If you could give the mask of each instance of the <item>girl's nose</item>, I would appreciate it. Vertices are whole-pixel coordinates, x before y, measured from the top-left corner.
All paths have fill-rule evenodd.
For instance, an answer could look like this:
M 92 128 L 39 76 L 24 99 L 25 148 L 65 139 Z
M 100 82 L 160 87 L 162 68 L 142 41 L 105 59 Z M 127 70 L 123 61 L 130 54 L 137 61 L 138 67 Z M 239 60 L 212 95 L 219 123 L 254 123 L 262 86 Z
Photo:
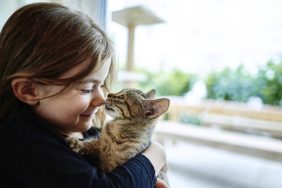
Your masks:
M 96 93 L 91 102 L 91 104 L 93 107 L 97 107 L 102 105 L 105 104 L 106 99 L 104 95 L 104 91 L 103 93 L 102 89 L 99 89 Z

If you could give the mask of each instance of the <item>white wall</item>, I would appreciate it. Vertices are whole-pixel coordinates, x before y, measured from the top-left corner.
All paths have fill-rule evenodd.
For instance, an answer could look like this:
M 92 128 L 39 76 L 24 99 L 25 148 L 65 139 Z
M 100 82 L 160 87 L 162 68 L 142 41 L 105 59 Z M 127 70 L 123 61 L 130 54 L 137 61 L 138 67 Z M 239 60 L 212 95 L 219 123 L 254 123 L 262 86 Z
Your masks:
M 90 16 L 95 22 L 99 24 L 102 28 L 106 29 L 107 27 L 108 19 L 108 15 L 107 0 L 54 0 L 39 0 L 41 1 L 35 0 L 8 0 L 10 1 L 4 0 L 0 0 L 0 27 L 1 29 L 9 17 L 14 11 L 23 6 L 30 3 L 39 2 L 54 2 L 62 4 L 67 6 L 73 9 L 75 9 L 83 12 Z

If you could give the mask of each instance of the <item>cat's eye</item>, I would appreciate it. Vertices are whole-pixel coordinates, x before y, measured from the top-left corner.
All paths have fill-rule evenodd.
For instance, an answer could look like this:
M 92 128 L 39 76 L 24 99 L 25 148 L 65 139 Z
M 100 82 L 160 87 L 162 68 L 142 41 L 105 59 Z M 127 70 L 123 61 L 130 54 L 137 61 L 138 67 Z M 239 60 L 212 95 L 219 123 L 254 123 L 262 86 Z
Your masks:
M 122 100 L 124 100 L 124 96 L 123 95 L 119 95 L 118 97 L 117 95 L 117 99 Z

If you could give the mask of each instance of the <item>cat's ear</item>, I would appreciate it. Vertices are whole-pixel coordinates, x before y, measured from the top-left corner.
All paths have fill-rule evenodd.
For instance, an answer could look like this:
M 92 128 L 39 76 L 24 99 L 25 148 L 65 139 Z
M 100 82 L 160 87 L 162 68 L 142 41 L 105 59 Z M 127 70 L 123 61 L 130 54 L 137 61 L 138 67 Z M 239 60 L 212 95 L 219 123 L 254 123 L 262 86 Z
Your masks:
M 14 78 L 16 79 L 12 80 L 11 85 L 14 95 L 21 101 L 25 103 L 30 105 L 34 105 L 38 104 L 39 101 L 35 85 L 34 84 L 30 79 L 26 78 Z
M 152 99 L 154 98 L 156 94 L 156 90 L 154 89 L 151 90 L 146 93 L 147 98 Z
M 169 99 L 163 98 L 161 99 L 156 99 L 154 100 L 148 99 L 144 101 L 145 111 L 145 116 L 149 118 L 156 118 L 160 116 L 167 111 L 170 103 Z

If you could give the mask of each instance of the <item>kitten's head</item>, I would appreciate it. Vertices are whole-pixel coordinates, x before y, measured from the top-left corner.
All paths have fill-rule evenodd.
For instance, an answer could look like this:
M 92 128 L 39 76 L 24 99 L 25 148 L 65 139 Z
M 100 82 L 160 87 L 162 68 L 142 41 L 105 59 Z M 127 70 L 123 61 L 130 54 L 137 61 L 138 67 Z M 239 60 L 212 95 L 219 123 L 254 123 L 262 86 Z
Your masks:
M 156 92 L 154 89 L 144 94 L 142 91 L 134 89 L 124 89 L 117 93 L 109 93 L 106 102 L 105 107 L 107 114 L 114 118 L 127 119 L 134 119 L 138 118 L 147 119 L 154 119 L 166 112 L 169 106 L 169 99 L 164 98 L 158 99 L 154 99 Z

